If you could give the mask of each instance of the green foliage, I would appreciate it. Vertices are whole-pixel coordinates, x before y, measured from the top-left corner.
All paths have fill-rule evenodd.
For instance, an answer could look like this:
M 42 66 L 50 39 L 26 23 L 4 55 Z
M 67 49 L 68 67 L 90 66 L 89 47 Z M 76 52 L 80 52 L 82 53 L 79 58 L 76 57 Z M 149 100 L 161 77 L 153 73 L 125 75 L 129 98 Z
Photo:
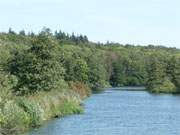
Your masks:
M 63 93 L 63 91 L 59 92 L 59 91 L 44 92 L 40 92 L 34 95 L 33 95 L 26 97 L 18 97 L 14 98 L 13 94 L 10 99 L 6 100 L 6 102 L 3 102 L 4 104 L 0 106 L 0 133 L 7 135 L 18 134 L 18 133 L 26 130 L 32 127 L 36 127 L 40 125 L 45 120 L 47 120 L 53 117 L 57 117 L 66 115 L 71 114 L 78 113 L 76 114 L 83 112 L 83 110 L 81 106 L 80 105 L 81 100 L 80 100 L 78 95 L 70 91 L 65 90 Z M 2 102 L 1 99 L 0 102 Z
M 176 87 L 171 81 L 167 79 L 168 80 L 165 80 L 160 84 L 153 85 L 150 91 L 152 92 L 159 93 L 177 93 L 176 88 Z
M 163 81 L 166 76 L 165 77 L 165 72 L 166 70 L 162 61 L 158 58 L 159 56 L 155 54 L 152 54 L 150 57 L 148 65 L 148 77 L 147 86 L 149 90 L 150 88 L 150 90 L 159 85 L 162 85 Z
M 66 70 L 65 79 L 67 81 L 80 81 L 86 83 L 88 80 L 88 66 L 85 60 L 82 59 L 78 57 L 72 56 L 68 58 L 65 61 L 64 66 Z
M 29 126 L 30 121 L 28 113 L 24 112 L 23 109 L 18 106 L 13 100 L 9 100 L 9 101 L 5 103 L 3 109 L 1 111 L 1 127 L 3 128 L 2 133 L 5 134 L 13 134 L 14 132 L 18 132 L 19 130 L 23 130 Z
M 148 75 L 147 87 L 150 91 L 158 93 L 164 92 L 165 93 L 175 93 L 179 92 L 176 90 L 179 88 L 178 83 L 178 78 L 180 74 L 177 72 L 180 72 L 178 64 L 178 60 L 176 61 L 174 57 L 173 57 L 168 60 L 167 57 L 162 54 L 159 53 L 159 54 L 156 53 L 155 55 L 155 53 L 151 55 L 149 60 Z
M 16 87 L 17 82 L 17 78 L 15 76 L 7 74 L 7 73 L 0 71 L 0 90 L 11 90 L 15 85 Z
M 107 71 L 105 67 L 105 64 L 102 58 L 102 56 L 98 56 L 98 54 L 93 54 L 89 57 L 88 62 L 89 69 L 88 78 L 89 82 L 92 88 L 104 87 L 106 84 L 108 80 L 107 79 Z
M 120 60 L 119 62 L 114 62 L 113 65 L 113 72 L 110 79 L 112 87 L 113 86 L 124 86 L 124 85 L 128 83 L 126 83 L 126 79 L 125 70 L 123 64 Z
M 145 84 L 147 76 L 146 70 L 145 68 L 144 59 L 142 59 L 142 55 L 139 55 L 140 52 L 135 52 L 137 53 L 132 52 L 128 54 L 127 54 L 114 62 L 113 65 L 113 72 L 110 80 L 112 85 L 115 86 L 140 86 Z
M 71 114 L 77 110 L 81 111 L 83 109 L 79 106 L 81 101 L 79 98 L 78 94 L 76 93 L 74 93 L 70 90 L 64 89 L 66 90 L 61 90 L 61 92 L 60 92 L 57 90 L 52 91 L 48 92 L 41 92 L 37 94 L 34 96 L 30 97 L 31 100 L 35 100 L 33 101 L 40 105 L 43 113 L 43 120 L 46 120 L 50 118 L 63 116 L 66 115 Z M 67 105 L 68 104 L 70 105 L 71 102 L 73 104 L 73 108 Z
M 9 61 L 9 71 L 18 78 L 18 83 L 16 87 L 15 86 L 15 91 L 19 93 L 20 94 L 24 94 L 33 93 L 37 91 L 45 90 L 49 90 L 57 88 L 58 80 L 63 79 L 64 73 L 64 69 L 61 64 L 62 63 L 59 63 L 56 57 L 56 49 L 51 39 L 47 38 L 43 35 L 39 35 L 32 43 L 32 47 L 27 50 L 20 52 L 15 53 L 14 57 Z
M 54 31 L 56 32 L 54 34 L 57 39 L 64 42 L 64 41 L 68 41 L 72 43 L 78 44 L 83 43 L 88 43 L 89 42 L 87 36 L 83 35 L 75 35 L 73 32 L 71 35 L 61 31 L 62 30 L 58 31 Z
M 1 34 L 0 39 L 9 43 L 22 44 L 29 45 L 29 48 L 23 47 L 18 48 L 12 51 L 12 48 L 4 49 L 5 50 L 3 55 L 7 55 L 10 60 L 8 64 L 6 61 L 4 56 L 2 64 L 8 66 L 11 74 L 16 76 L 18 80 L 18 84 L 14 88 L 17 93 L 22 94 L 34 93 L 38 91 L 56 89 L 61 86 L 58 80 L 73 81 L 79 81 L 87 84 L 92 88 L 108 86 L 106 85 L 109 83 L 114 86 L 140 86 L 145 85 L 148 89 L 152 89 L 155 85 L 161 85 L 163 81 L 167 78 L 179 89 L 179 60 L 176 56 L 179 56 L 179 50 L 174 48 L 166 48 L 162 46 L 157 46 L 157 47 L 150 45 L 146 47 L 127 45 L 124 46 L 120 44 L 107 42 L 105 45 L 100 43 L 96 44 L 88 41 L 87 37 L 82 35 L 68 34 L 61 31 L 57 31 L 53 34 L 49 28 L 43 28 L 43 30 L 37 35 L 33 33 L 25 34 L 25 31 L 20 31 L 20 34 L 16 34 L 11 28 L 9 34 Z M 13 52 L 14 56 L 8 52 Z M 174 54 L 177 58 L 172 58 Z
M 179 93 L 180 91 L 180 55 L 178 56 L 179 55 L 175 56 L 174 56 L 169 60 L 167 69 L 167 73 L 171 79 L 171 80 L 177 88 Z
M 25 112 L 29 115 L 30 123 L 29 121 L 29 125 L 32 127 L 35 127 L 41 124 L 43 115 L 41 114 L 43 114 L 43 110 L 39 104 L 32 101 L 28 100 L 25 98 L 20 98 L 18 102 L 17 100 L 19 107 L 21 107 L 24 111 Z
M 77 59 L 76 61 L 75 70 L 74 68 L 76 79 L 77 77 L 77 81 L 84 82 L 86 83 L 88 80 L 88 70 L 89 72 L 88 66 L 86 62 L 87 61 L 85 61 L 82 59 Z
M 63 105 L 62 107 L 61 105 L 61 109 L 60 107 L 58 111 L 62 113 L 61 114 L 62 116 L 72 114 L 79 114 L 83 112 L 83 109 L 79 106 L 77 106 L 77 104 L 73 102 L 69 101 L 67 103 L 66 101 Z

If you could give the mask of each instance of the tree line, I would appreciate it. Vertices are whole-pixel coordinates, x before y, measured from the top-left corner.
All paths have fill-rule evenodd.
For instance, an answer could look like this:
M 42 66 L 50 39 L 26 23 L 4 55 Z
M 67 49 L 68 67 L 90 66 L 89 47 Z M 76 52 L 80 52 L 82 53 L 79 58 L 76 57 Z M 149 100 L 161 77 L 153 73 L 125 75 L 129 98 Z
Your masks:
M 44 28 L 39 34 L 25 34 L 25 31 L 20 31 L 18 35 L 10 29 L 8 33 L 1 33 L 0 36 L 2 45 L 1 50 L 3 49 L 7 52 L 8 58 L 2 52 L 1 66 L 3 74 L 7 74 L 14 77 L 12 82 L 16 82 L 13 88 L 13 92 L 20 94 L 29 94 L 39 91 L 49 91 L 52 89 L 56 89 L 61 86 L 62 80 L 66 82 L 82 82 L 93 89 L 101 87 L 102 88 L 108 86 L 145 86 L 150 92 L 159 92 L 176 93 L 180 91 L 180 50 L 175 48 L 169 48 L 161 46 L 143 46 L 123 45 L 116 43 L 108 43 L 104 44 L 89 42 L 87 36 L 78 36 L 67 34 L 61 31 L 57 31 L 53 34 L 49 28 Z

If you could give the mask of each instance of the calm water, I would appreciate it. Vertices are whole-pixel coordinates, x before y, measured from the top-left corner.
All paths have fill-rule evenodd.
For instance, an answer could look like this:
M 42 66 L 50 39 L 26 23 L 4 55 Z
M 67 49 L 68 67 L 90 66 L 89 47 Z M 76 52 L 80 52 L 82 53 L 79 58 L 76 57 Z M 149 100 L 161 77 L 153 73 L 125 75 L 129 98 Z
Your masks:
M 150 94 L 144 91 L 120 91 L 110 89 L 100 94 L 93 95 L 85 101 L 85 113 L 81 115 L 76 115 L 70 116 L 63 118 L 54 120 L 48 123 L 39 129 L 32 131 L 26 135 L 180 135 L 180 96 L 166 95 L 156 95 Z

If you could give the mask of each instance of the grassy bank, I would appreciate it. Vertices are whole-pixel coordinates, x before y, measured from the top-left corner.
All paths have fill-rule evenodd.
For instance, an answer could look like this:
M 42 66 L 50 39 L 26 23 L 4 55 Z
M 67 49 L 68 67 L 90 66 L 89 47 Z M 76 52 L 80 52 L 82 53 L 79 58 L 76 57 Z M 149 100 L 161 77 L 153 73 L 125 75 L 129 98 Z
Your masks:
M 61 117 L 72 114 L 78 114 L 83 112 L 83 109 L 81 105 L 81 101 L 82 97 L 79 93 L 84 93 L 83 98 L 88 96 L 90 94 L 85 94 L 87 90 L 88 89 L 80 89 L 78 94 L 78 92 L 77 91 L 64 89 L 65 90 L 53 90 L 49 92 L 41 92 L 28 96 L 15 96 L 11 94 L 13 93 L 7 93 L 4 95 L 1 94 L 0 117 L 0 134 L 5 135 L 9 135 L 18 134 L 35 127 L 37 127 L 41 125 L 46 121 L 52 118 Z M 82 84 L 81 85 L 81 87 L 86 88 L 86 86 Z M 77 84 L 70 84 L 73 85 L 77 85 Z M 80 83 L 78 85 L 80 88 Z

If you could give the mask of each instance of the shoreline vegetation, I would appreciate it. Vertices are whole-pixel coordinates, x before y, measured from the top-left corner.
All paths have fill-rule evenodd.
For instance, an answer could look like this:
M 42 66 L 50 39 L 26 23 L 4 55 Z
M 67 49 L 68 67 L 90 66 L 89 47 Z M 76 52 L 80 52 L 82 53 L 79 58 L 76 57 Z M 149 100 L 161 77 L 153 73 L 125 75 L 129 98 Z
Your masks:
M 104 43 L 94 43 L 88 40 L 87 36 L 81 35 L 70 34 L 60 31 L 53 32 L 48 28 L 43 28 L 42 31 L 37 34 L 33 33 L 34 32 L 27 33 L 23 30 L 17 33 L 10 29 L 8 33 L 0 33 L 0 135 L 9 135 L 18 134 L 41 125 L 46 121 L 52 118 L 60 117 L 71 114 L 78 114 L 83 112 L 82 101 L 86 97 L 90 96 L 92 92 L 101 90 L 102 88 L 109 87 L 138 86 L 145 86 L 148 92 L 157 93 L 180 93 L 180 50 L 176 48 L 169 48 L 161 46 L 152 46 L 154 45 L 144 46 L 124 45 L 117 43 L 110 42 Z

